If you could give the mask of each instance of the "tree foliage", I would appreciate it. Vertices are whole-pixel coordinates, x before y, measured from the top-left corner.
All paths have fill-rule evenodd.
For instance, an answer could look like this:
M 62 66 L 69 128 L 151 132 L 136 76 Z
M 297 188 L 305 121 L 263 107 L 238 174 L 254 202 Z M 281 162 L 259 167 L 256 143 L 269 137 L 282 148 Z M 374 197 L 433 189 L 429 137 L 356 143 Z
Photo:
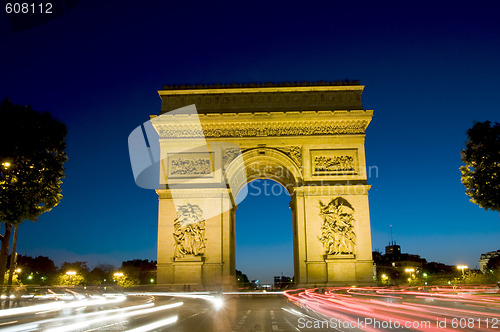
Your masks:
M 466 188 L 466 193 L 470 198 L 472 202 L 478 205 L 486 210 L 491 209 L 496 211 L 500 211 L 500 123 L 496 123 L 492 126 L 490 121 L 484 122 L 477 122 L 467 133 L 469 140 L 466 144 L 466 148 L 461 153 L 462 161 L 466 164 L 460 168 L 462 173 L 462 182 Z
M 491 257 L 486 265 L 486 269 L 489 271 L 498 272 L 496 273 L 500 272 L 500 255 L 492 257 Z
M 74 286 L 83 285 L 85 282 L 85 276 L 79 274 L 73 275 L 69 275 L 62 273 L 61 273 L 58 278 L 57 280 L 57 284 L 62 285 L 70 285 Z
M 119 276 L 115 277 L 116 284 L 121 287 L 125 288 L 129 288 L 140 284 L 140 280 L 137 278 L 133 276 L 128 276 L 124 274 L 123 276 Z
M 78 261 L 76 262 L 64 262 L 61 266 L 59 270 L 61 273 L 65 273 L 69 271 L 73 271 L 80 275 L 87 276 L 89 273 L 89 269 L 86 263 L 87 262 L 82 262 Z
M 156 262 L 147 260 L 146 258 L 145 260 L 137 259 L 131 260 L 122 262 L 121 270 L 131 281 L 135 282 L 137 279 L 140 284 L 151 284 L 151 279 L 156 280 Z
M 14 105 L 6 99 L 0 106 L 0 115 L 4 125 L 0 131 L 0 196 L 0 220 L 9 223 L 17 223 L 27 219 L 35 222 L 39 215 L 50 210 L 57 205 L 62 197 L 60 186 L 64 173 L 63 163 L 68 159 L 65 150 L 66 125 L 56 120 L 48 113 L 38 113 L 30 108 Z
M 0 222 L 5 222 L 5 234 L 1 236 L 2 243 L 0 253 L 0 284 L 3 284 L 9 248 L 9 243 L 13 225 L 17 236 L 17 226 L 24 220 L 36 221 L 41 214 L 50 210 L 57 205 L 62 197 L 60 185 L 64 174 L 63 164 L 67 160 L 65 139 L 67 130 L 65 125 L 52 117 L 49 113 L 39 113 L 28 107 L 15 105 L 6 99 L 0 105 L 0 115 L 3 125 L 0 131 Z M 14 236 L 13 250 L 15 250 L 16 236 Z
M 113 274 L 115 270 L 114 266 L 109 264 L 100 264 L 94 268 L 88 275 L 86 281 L 91 284 L 98 285 L 102 284 L 104 282 L 112 280 Z
M 236 270 L 236 275 L 237 283 L 239 288 L 248 288 L 252 285 L 251 284 L 246 274 L 242 273 L 242 271 L 238 270 Z
M 39 256 L 34 258 L 29 256 L 18 255 L 17 262 L 17 266 L 21 271 L 19 274 L 19 278 L 23 283 L 30 284 L 49 284 L 54 283 L 57 275 L 57 268 L 54 263 L 51 259 L 45 256 Z

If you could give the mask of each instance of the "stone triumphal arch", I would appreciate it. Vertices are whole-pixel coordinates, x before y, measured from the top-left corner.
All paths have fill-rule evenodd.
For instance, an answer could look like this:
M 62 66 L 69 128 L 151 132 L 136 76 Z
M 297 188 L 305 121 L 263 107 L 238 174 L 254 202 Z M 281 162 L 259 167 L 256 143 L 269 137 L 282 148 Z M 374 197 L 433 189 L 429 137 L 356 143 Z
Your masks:
M 167 185 L 159 191 L 158 264 L 158 284 L 182 287 L 189 284 L 192 289 L 232 288 L 235 283 L 235 212 L 237 204 L 234 199 L 247 182 L 259 178 L 272 179 L 282 184 L 290 192 L 294 240 L 294 263 L 295 279 L 298 286 L 370 284 L 373 278 L 368 192 L 364 145 L 365 133 L 374 111 L 362 109 L 361 96 L 364 87 L 356 83 L 322 83 L 182 87 L 166 87 L 159 92 L 162 102 L 161 114 L 195 103 L 198 112 L 197 119 L 201 128 L 196 129 L 191 116 L 179 115 L 153 118 L 152 123 L 159 135 L 162 159 L 160 177 Z M 205 151 L 198 153 L 193 142 L 206 139 Z M 185 151 L 170 158 L 167 151 L 183 145 Z M 185 185 L 181 187 L 170 185 L 176 179 L 182 179 Z M 186 152 L 185 147 L 190 145 L 194 148 Z

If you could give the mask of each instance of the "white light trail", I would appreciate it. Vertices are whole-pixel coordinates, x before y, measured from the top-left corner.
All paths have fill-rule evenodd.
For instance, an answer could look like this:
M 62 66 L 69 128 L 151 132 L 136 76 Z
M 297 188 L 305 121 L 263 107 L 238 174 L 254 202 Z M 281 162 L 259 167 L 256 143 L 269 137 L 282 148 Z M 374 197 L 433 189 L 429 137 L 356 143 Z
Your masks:
M 72 331 L 82 329 L 87 327 L 93 324 L 97 324 L 111 320 L 117 320 L 129 318 L 134 316 L 143 315 L 155 312 L 169 309 L 181 306 L 184 303 L 182 302 L 175 303 L 146 309 L 138 310 L 126 313 L 122 313 L 114 315 L 102 317 L 91 320 L 87 320 L 83 322 L 71 324 L 56 328 L 45 330 L 51 332 L 61 332 Z
M 72 315 L 64 317 L 60 317 L 47 319 L 39 321 L 38 323 L 43 324 L 51 323 L 65 320 L 80 319 L 85 319 L 93 316 L 106 315 L 108 314 L 122 312 L 146 308 L 154 306 L 153 302 L 152 303 L 144 304 L 135 306 L 131 306 L 122 308 L 107 310 L 97 312 L 87 313 L 76 315 Z
M 178 318 L 178 316 L 175 316 L 162 320 L 146 325 L 127 331 L 130 332 L 145 332 L 153 330 L 161 327 L 167 325 L 177 322 Z
M 34 331 L 38 329 L 38 324 L 24 324 L 22 325 L 14 326 L 10 327 L 2 328 L 2 332 L 19 332 Z
M 43 311 L 51 311 L 60 310 L 64 308 L 71 308 L 83 306 L 89 306 L 109 304 L 121 302 L 125 300 L 127 296 L 121 295 L 117 295 L 110 299 L 106 298 L 78 300 L 73 302 L 68 302 L 60 301 L 37 305 L 15 308 L 0 310 L 0 317 L 6 317 L 23 314 L 40 312 Z
M 127 295 L 136 296 L 160 296 L 179 297 L 190 298 L 203 299 L 208 301 L 212 303 L 216 310 L 221 309 L 224 303 L 222 297 L 219 295 L 215 296 L 213 293 L 205 292 L 177 293 L 175 292 L 145 292 L 141 293 L 126 293 Z M 271 292 L 266 293 L 258 292 L 246 292 L 242 294 L 270 294 Z M 233 294 L 232 292 L 222 293 L 223 294 Z M 283 294 L 283 292 L 274 292 L 278 294 Z M 235 293 L 240 295 L 243 293 L 239 293 Z

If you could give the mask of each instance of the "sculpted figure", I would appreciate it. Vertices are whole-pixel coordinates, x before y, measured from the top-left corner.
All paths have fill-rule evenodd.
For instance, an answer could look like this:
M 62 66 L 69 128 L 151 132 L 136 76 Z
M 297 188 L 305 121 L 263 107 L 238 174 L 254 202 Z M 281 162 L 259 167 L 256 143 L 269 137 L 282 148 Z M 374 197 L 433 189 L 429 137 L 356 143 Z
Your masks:
M 188 203 L 188 204 L 179 207 L 177 213 L 177 217 L 174 221 L 174 231 L 173 235 L 175 243 L 174 257 L 181 258 L 187 255 L 191 255 L 198 256 L 203 255 L 206 243 L 205 232 L 205 222 L 202 217 L 203 211 L 198 205 L 193 205 Z
M 349 254 L 353 254 L 355 248 L 356 236 L 354 230 L 354 217 L 353 219 L 354 210 L 350 204 L 344 199 L 340 197 L 332 200 L 327 204 L 323 204 L 320 200 L 320 214 L 324 220 L 321 229 L 322 233 L 319 239 L 323 244 L 326 254 L 330 255 Z

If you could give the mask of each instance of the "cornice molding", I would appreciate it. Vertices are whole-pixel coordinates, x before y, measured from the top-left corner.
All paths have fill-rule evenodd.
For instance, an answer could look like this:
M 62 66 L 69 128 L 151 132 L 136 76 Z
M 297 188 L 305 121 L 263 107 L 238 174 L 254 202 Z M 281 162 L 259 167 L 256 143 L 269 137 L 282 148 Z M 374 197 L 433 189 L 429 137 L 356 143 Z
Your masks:
M 197 115 L 163 115 L 152 119 L 153 124 L 161 138 L 204 138 L 255 137 L 304 136 L 335 135 L 354 135 L 364 134 L 374 112 L 358 110 L 356 111 L 283 112 L 279 113 L 233 113 Z
M 258 93 L 268 93 L 291 92 L 313 92 L 336 91 L 363 91 L 365 86 L 361 85 L 335 85 L 333 86 L 297 86 L 275 87 L 254 87 L 232 88 L 212 88 L 190 89 L 164 90 L 158 90 L 158 94 L 161 96 L 188 95 L 224 94 Z

